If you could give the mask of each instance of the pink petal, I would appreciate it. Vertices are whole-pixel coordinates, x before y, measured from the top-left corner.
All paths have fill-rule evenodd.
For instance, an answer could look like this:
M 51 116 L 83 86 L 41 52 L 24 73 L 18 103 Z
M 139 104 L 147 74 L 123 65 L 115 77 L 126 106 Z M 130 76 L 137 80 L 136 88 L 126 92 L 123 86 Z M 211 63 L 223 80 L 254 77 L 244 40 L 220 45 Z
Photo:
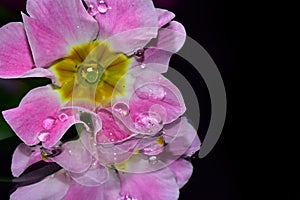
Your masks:
M 56 144 L 61 138 L 68 129 L 76 122 L 74 116 L 70 116 L 65 113 L 60 113 L 61 106 L 62 103 L 58 94 L 51 86 L 45 86 L 34 89 L 27 94 L 22 100 L 19 107 L 4 111 L 3 112 L 4 117 L 8 123 L 19 137 L 23 140 L 25 144 L 30 145 L 34 145 L 40 142 L 43 142 L 43 146 L 47 148 L 52 146 Z
M 6 25 L 0 28 L 0 78 L 16 78 L 22 75 L 33 68 L 34 66 L 29 45 L 26 36 L 23 25 L 22 23 L 13 22 Z
M 63 144 L 62 148 L 62 153 L 52 159 L 53 161 L 57 163 L 61 166 L 66 170 L 68 171 L 77 173 L 81 173 L 87 170 L 90 166 L 92 162 L 92 158 L 91 154 L 87 151 L 81 143 L 79 139 L 75 141 L 71 141 Z
M 109 172 L 107 168 L 102 166 L 95 162 L 91 166 L 86 172 L 80 173 L 70 173 L 70 175 L 73 179 L 74 180 L 81 185 L 88 186 L 88 187 L 99 186 L 106 182 L 108 180 L 109 176 Z
M 122 96 L 115 98 L 112 103 L 114 108 L 118 104 L 122 103 L 129 105 L 130 115 L 121 115 L 117 111 L 113 110 L 114 115 L 123 122 L 129 130 L 135 133 L 141 133 L 149 135 L 155 134 L 162 129 L 163 124 L 171 123 L 184 113 L 186 109 L 183 98 L 177 87 L 159 73 L 145 69 L 139 68 L 134 68 L 126 75 L 127 77 L 126 94 Z M 122 85 L 118 85 L 115 87 L 122 87 Z M 145 68 L 147 68 L 146 64 Z
M 50 71 L 46 69 L 42 68 L 34 68 L 26 72 L 22 75 L 18 77 L 15 78 L 22 78 L 39 77 L 43 77 L 51 79 L 53 84 L 59 85 L 57 80 L 54 74 Z
M 171 124 L 165 126 L 164 129 L 165 134 L 164 135 L 165 142 L 169 145 L 166 146 L 166 151 L 164 151 L 162 156 L 166 159 L 172 155 L 173 155 L 175 159 L 176 156 L 184 156 L 182 155 L 190 156 L 200 149 L 200 141 L 196 131 L 192 126 L 192 125 L 188 123 L 187 119 L 183 116 L 182 118 Z
M 133 153 L 133 151 L 128 149 L 132 147 L 136 144 L 131 144 L 127 146 L 129 148 L 126 148 L 126 144 L 125 146 L 121 145 L 115 145 L 112 143 L 105 143 L 97 144 L 95 140 L 91 137 L 89 132 L 83 131 L 80 136 L 81 141 L 84 146 L 96 159 L 100 163 L 104 165 L 108 165 L 116 163 L 121 163 L 127 160 Z
M 41 157 L 40 150 L 34 151 L 32 150 L 34 149 L 22 143 L 15 149 L 12 159 L 12 165 L 11 167 L 12 173 L 14 177 L 18 177 L 20 175 L 24 172 L 26 168 L 42 159 Z
M 98 113 L 102 121 L 102 129 L 96 134 L 97 142 L 100 143 L 114 143 L 124 139 L 131 135 L 131 132 L 116 118 L 114 118 L 114 117 L 110 111 L 103 109 L 101 109 Z
M 136 199 L 158 200 L 165 200 L 178 199 L 179 195 L 179 189 L 177 184 L 173 173 L 167 168 L 165 169 L 149 173 L 136 174 L 134 173 L 121 173 L 119 174 L 121 181 L 121 195 L 126 196 Z
M 180 160 L 177 160 L 170 165 L 169 166 L 169 167 L 175 175 L 177 183 L 179 187 L 180 188 L 181 188 L 187 183 L 191 176 L 193 171 L 193 167 L 191 163 L 189 161 L 182 159 L 178 159 Z
M 46 67 L 54 61 L 68 54 L 72 47 L 91 41 L 96 38 L 99 29 L 96 20 L 88 14 L 81 1 L 77 0 L 68 1 L 54 0 L 50 1 L 46 0 L 29 0 L 27 3 L 27 10 L 31 18 L 30 18 L 23 14 L 23 17 L 26 31 L 33 54 L 35 62 L 38 67 Z
M 22 187 L 19 187 L 10 197 L 11 200 L 26 200 L 30 199 L 31 200 L 52 199 L 62 199 L 66 194 L 69 188 L 69 177 L 62 171 L 60 171 L 55 174 L 51 176 L 49 176 L 43 180 L 37 183 L 30 185 Z
M 184 155 L 191 157 L 196 152 L 200 149 L 201 143 L 199 136 L 197 135 L 194 139 L 194 140 L 188 149 L 185 153 Z
M 162 28 L 159 30 L 158 37 L 147 45 L 147 48 L 144 53 L 144 58 L 143 63 L 148 65 L 151 64 L 147 69 L 153 70 L 162 73 L 166 72 L 168 68 L 170 59 L 173 54 L 179 51 L 182 47 L 185 41 L 186 37 L 186 33 L 184 28 L 183 25 L 175 21 L 171 21 L 166 28 Z M 139 63 L 135 61 L 132 65 L 139 65 Z M 156 65 L 159 64 L 158 66 Z
M 156 113 L 160 115 L 162 119 L 164 124 L 170 123 L 175 120 L 185 112 L 186 108 L 181 94 L 177 87 L 167 79 L 158 73 L 145 70 L 139 74 L 134 85 L 135 90 L 131 97 L 129 101 L 130 115 L 134 122 L 141 113 L 150 111 Z
M 156 8 L 156 11 L 158 16 L 158 20 L 159 26 L 160 28 L 164 26 L 170 22 L 175 16 L 175 14 L 169 11 L 164 9 Z
M 99 13 L 95 16 L 99 24 L 100 29 L 99 36 L 100 39 L 107 38 L 119 33 L 139 28 L 152 27 L 158 27 L 158 21 L 156 12 L 153 4 L 151 0 L 130 0 L 132 1 L 124 0 L 117 0 L 119 1 L 111 0 L 105 0 L 108 8 L 107 12 L 103 13 Z M 85 0 L 88 5 L 92 4 L 96 6 L 95 3 L 98 1 L 94 0 Z M 153 36 L 157 35 L 153 31 Z
M 117 0 L 119 1 L 111 0 L 105 0 L 106 6 L 106 12 L 102 13 L 96 12 L 97 13 L 95 17 L 99 24 L 100 29 L 99 36 L 99 40 L 104 40 L 110 44 L 115 51 L 122 52 L 129 55 L 133 53 L 136 49 L 143 47 L 153 38 L 157 37 L 158 25 L 158 21 L 157 14 L 155 10 L 154 6 L 151 0 Z M 85 0 L 88 6 L 93 5 L 96 9 L 98 0 Z
M 107 181 L 101 185 L 96 187 L 87 187 L 79 184 L 74 181 L 72 183 L 68 192 L 64 198 L 62 199 L 65 200 L 94 200 L 92 199 L 108 200 L 112 199 L 113 200 L 117 200 L 119 196 L 120 188 L 120 182 L 118 178 L 116 173 L 114 171 L 110 171 L 109 177 L 108 181 Z

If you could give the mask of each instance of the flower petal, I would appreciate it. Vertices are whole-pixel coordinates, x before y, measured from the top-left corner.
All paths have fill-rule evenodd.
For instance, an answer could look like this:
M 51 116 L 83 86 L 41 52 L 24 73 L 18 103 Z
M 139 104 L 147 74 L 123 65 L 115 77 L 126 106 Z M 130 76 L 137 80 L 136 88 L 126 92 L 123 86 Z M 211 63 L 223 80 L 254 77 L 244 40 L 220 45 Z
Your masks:
M 103 1 L 107 4 L 107 12 L 103 13 L 98 13 L 95 17 L 98 21 L 100 30 L 98 40 L 104 40 L 110 44 L 113 50 L 118 52 L 122 52 L 128 55 L 133 54 L 134 50 L 143 47 L 153 38 L 157 37 L 158 25 L 158 21 L 157 14 L 152 1 L 150 0 L 117 0 L 119 1 L 111 0 L 107 0 Z M 97 0 L 85 0 L 88 5 L 92 5 L 96 7 L 99 1 Z
M 34 152 L 32 148 L 22 143 L 15 149 L 12 159 L 12 164 L 11 168 L 13 176 L 16 177 L 20 176 L 26 169 L 26 168 L 42 159 L 41 157 L 40 150 L 35 151 Z
M 40 142 L 43 142 L 43 146 L 47 148 L 52 146 L 56 144 L 64 134 L 72 125 L 76 123 L 74 116 L 70 116 L 65 113 L 60 113 L 62 105 L 59 96 L 55 90 L 53 90 L 51 86 L 44 86 L 31 90 L 22 100 L 19 107 L 4 111 L 3 110 L 3 115 L 5 119 L 19 137 L 23 140 L 25 144 L 30 145 L 34 145 Z
M 21 23 L 14 22 L 6 25 L 0 28 L 0 78 L 16 78 L 22 75 L 33 68 L 34 64 L 32 58 L 29 45 L 26 36 L 23 24 Z
M 92 162 L 92 157 L 90 153 L 85 149 L 80 140 L 75 140 L 77 141 L 71 141 L 63 144 L 62 149 L 63 147 L 63 149 L 62 153 L 52 159 L 53 161 L 57 163 L 61 166 L 68 171 L 77 173 L 81 173 L 87 170 L 90 166 Z
M 68 54 L 72 47 L 91 41 L 96 38 L 99 30 L 96 20 L 88 14 L 81 1 L 79 0 L 54 0 L 50 1 L 46 0 L 27 0 L 27 10 L 31 18 L 30 18 L 23 14 L 23 17 L 26 31 L 32 51 L 35 62 L 38 67 L 46 67 L 54 61 Z
M 120 119 L 126 126 L 129 130 L 136 133 L 140 133 L 148 135 L 152 135 L 158 133 L 162 128 L 163 124 L 171 123 L 184 113 L 186 109 L 182 95 L 176 86 L 159 73 L 145 69 L 135 68 L 125 75 L 127 78 L 126 93 L 122 96 L 115 98 L 112 103 L 113 107 L 123 102 L 125 104 L 129 105 L 130 115 L 121 115 L 117 111 L 113 111 L 114 115 Z M 117 88 L 122 87 L 122 83 L 115 87 Z M 148 65 L 145 66 L 147 69 Z
M 179 188 L 181 188 L 187 183 L 191 176 L 193 171 L 193 167 L 191 163 L 188 161 L 184 159 L 181 159 L 177 160 L 170 165 L 169 166 L 169 167 L 172 171 L 176 177 L 177 185 L 178 183 Z
M 25 144 L 30 145 L 34 145 L 40 142 L 38 139 L 38 135 L 43 129 L 42 125 L 44 120 L 49 116 L 56 116 L 60 107 L 61 103 L 57 94 L 52 90 L 50 86 L 44 86 L 46 87 L 41 87 L 31 90 L 22 100 L 19 107 L 4 111 L 3 110 L 3 115 L 6 120 L 19 137 L 23 140 Z
M 159 200 L 163 200 L 178 199 L 179 195 L 179 189 L 177 184 L 173 173 L 167 168 L 161 170 L 149 173 L 138 174 L 132 173 L 120 173 L 121 187 L 121 194 L 125 196 L 126 195 L 132 198 L 136 199 Z
M 175 16 L 175 14 L 169 11 L 164 9 L 156 8 L 156 11 L 158 16 L 158 20 L 159 26 L 160 28 L 164 26 L 170 22 Z
M 86 172 L 80 173 L 70 173 L 70 175 L 76 182 L 80 184 L 88 187 L 99 186 L 107 181 L 109 177 L 109 173 L 107 168 L 102 166 L 95 162 L 91 166 Z
M 63 171 L 59 171 L 53 175 L 48 177 L 41 181 L 37 183 L 30 185 L 22 187 L 19 187 L 10 197 L 11 200 L 25 200 L 32 199 L 30 200 L 53 199 L 62 199 L 65 195 L 67 192 L 69 188 L 69 179 Z
M 152 0 L 130 0 L 132 1 L 124 0 L 117 0 L 119 1 L 111 0 L 105 0 L 109 9 L 103 14 L 99 13 L 95 16 L 99 24 L 100 31 L 99 36 L 100 39 L 107 38 L 119 33 L 139 28 L 150 27 L 158 27 L 158 21 L 156 12 Z M 95 0 L 85 0 L 87 5 L 94 4 L 98 1 Z M 153 36 L 157 35 L 153 31 Z
M 94 199 L 106 200 L 114 199 L 118 199 L 120 190 L 120 182 L 118 178 L 116 173 L 114 171 L 110 171 L 108 181 L 107 181 L 101 185 L 96 187 L 87 187 L 79 184 L 74 181 L 72 183 L 68 192 L 64 198 L 62 199 L 65 200 L 80 200 L 89 199 L 93 200 Z
M 113 143 L 124 139 L 131 135 L 131 132 L 116 118 L 114 118 L 114 117 L 110 111 L 105 109 L 101 109 L 97 114 L 99 115 L 102 120 L 102 130 L 96 134 L 98 144 L 99 143 Z
M 182 48 L 186 38 L 186 33 L 183 25 L 175 21 L 171 21 L 165 28 L 161 28 L 156 39 L 151 41 L 148 45 L 144 53 L 144 57 L 143 64 L 152 64 L 146 68 L 161 73 L 165 73 L 168 68 L 171 56 Z M 138 61 L 133 60 L 133 66 L 140 65 Z M 153 64 L 160 64 L 159 67 Z
M 192 125 L 188 123 L 187 118 L 183 117 L 171 124 L 164 127 L 165 135 L 164 133 L 164 138 L 167 144 L 166 149 L 163 153 L 161 160 L 163 157 L 166 161 L 168 157 L 173 156 L 175 156 L 173 157 L 185 155 L 186 156 L 190 156 L 196 152 L 200 147 L 200 141 L 196 131 L 192 126 Z
M 137 75 L 134 85 L 134 92 L 131 97 L 129 103 L 130 115 L 134 122 L 135 120 L 141 113 L 151 111 L 160 114 L 164 124 L 170 123 L 176 119 L 184 113 L 186 109 L 183 98 L 180 92 L 176 86 L 167 79 L 160 74 L 155 72 L 151 72 L 146 70 Z

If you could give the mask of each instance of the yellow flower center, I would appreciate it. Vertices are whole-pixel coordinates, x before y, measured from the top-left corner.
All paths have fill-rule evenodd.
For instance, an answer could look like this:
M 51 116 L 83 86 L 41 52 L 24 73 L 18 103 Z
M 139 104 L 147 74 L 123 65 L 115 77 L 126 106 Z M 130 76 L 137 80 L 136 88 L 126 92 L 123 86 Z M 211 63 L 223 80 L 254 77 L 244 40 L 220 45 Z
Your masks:
M 54 62 L 50 69 L 55 73 L 62 86 L 56 88 L 61 95 L 64 101 L 77 100 L 88 101 L 91 103 L 96 103 L 97 105 L 110 106 L 110 102 L 112 98 L 117 95 L 122 95 L 125 91 L 125 84 L 126 79 L 122 78 L 126 73 L 128 69 L 130 61 L 128 57 L 123 54 L 112 51 L 108 44 L 100 41 L 94 41 L 78 46 L 73 47 L 69 54 L 63 58 Z M 119 87 L 116 88 L 117 83 Z M 117 82 L 123 81 L 120 83 Z

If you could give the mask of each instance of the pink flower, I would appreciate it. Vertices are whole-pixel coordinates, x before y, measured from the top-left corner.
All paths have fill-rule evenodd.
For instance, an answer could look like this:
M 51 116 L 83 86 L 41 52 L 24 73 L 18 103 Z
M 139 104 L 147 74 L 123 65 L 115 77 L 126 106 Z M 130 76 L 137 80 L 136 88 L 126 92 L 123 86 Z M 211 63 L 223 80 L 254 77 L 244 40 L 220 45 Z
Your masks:
M 160 74 L 167 71 L 171 55 L 179 50 L 183 44 L 186 36 L 184 28 L 179 22 L 171 21 L 175 15 L 168 11 L 154 8 L 151 0 L 85 0 L 87 10 L 81 0 L 27 0 L 27 11 L 29 16 L 22 14 L 24 23 L 10 23 L 0 29 L 0 78 L 46 77 L 52 79 L 52 84 L 34 89 L 23 98 L 18 107 L 3 112 L 4 118 L 24 143 L 17 148 L 13 156 L 12 169 L 13 175 L 19 177 L 27 167 L 39 161 L 54 162 L 61 166 L 62 170 L 37 183 L 19 188 L 11 195 L 11 199 L 178 199 L 179 190 L 188 180 L 192 172 L 192 165 L 183 158 L 188 157 L 200 148 L 200 142 L 196 132 L 184 117 L 180 118 L 186 110 L 183 98 L 177 87 Z M 80 124 L 84 126 L 77 126 L 80 139 L 63 143 L 59 142 L 73 124 Z
M 11 195 L 11 199 L 44 199 L 109 199 L 160 199 L 164 200 L 177 199 L 179 195 L 179 188 L 186 184 L 192 173 L 192 165 L 181 156 L 190 156 L 199 149 L 200 142 L 195 131 L 185 118 L 182 118 L 164 128 L 165 133 L 163 136 L 168 144 L 165 149 L 156 155 L 145 159 L 145 153 L 136 153 L 123 163 L 110 165 L 110 164 L 105 165 L 95 158 L 103 158 L 105 153 L 96 146 L 90 144 L 90 136 L 87 132 L 81 136 L 81 140 L 67 142 L 60 147 L 53 148 L 52 152 L 46 152 L 41 146 L 29 147 L 24 144 L 20 144 L 14 152 L 12 164 L 12 171 L 14 176 L 18 176 L 30 165 L 41 160 L 40 152 L 47 154 L 44 158 L 51 162 L 56 162 L 61 165 L 63 169 L 37 183 L 19 188 Z M 131 151 L 138 151 L 143 152 L 145 141 L 140 140 L 140 143 L 135 145 Z M 110 148 L 123 148 L 127 145 L 131 145 L 132 141 L 128 141 L 121 144 L 117 144 Z M 113 157 L 118 157 L 119 155 L 114 155 L 113 151 L 106 151 Z M 59 151 L 62 152 L 58 155 L 54 156 L 50 155 Z M 176 137 L 174 133 L 178 131 L 179 136 Z
M 0 29 L 0 78 L 47 77 L 53 79 L 53 85 L 35 89 L 27 94 L 18 107 L 3 112 L 4 117 L 19 137 L 28 145 L 35 145 L 41 141 L 45 147 L 50 147 L 56 144 L 70 126 L 81 121 L 74 116 L 74 112 L 64 113 L 64 107 L 73 106 L 82 106 L 94 112 L 98 107 L 111 108 L 113 103 L 118 103 L 117 99 L 130 103 L 131 96 L 137 87 L 141 87 L 142 83 L 134 77 L 147 74 L 148 87 L 159 79 L 165 79 L 157 73 L 164 73 L 167 69 L 167 65 L 172 54 L 180 49 L 185 39 L 185 32 L 183 27 L 180 23 L 172 21 L 174 14 L 162 9 L 155 9 L 150 0 L 114 1 L 86 1 L 87 5 L 96 7 L 92 17 L 87 11 L 80 0 L 52 0 L 27 0 L 27 11 L 30 17 L 22 13 L 24 23 L 10 23 Z M 180 93 L 172 83 L 167 83 L 163 86 L 171 96 L 166 100 L 178 102 L 177 110 L 167 110 L 168 114 L 175 113 L 167 119 L 166 123 L 174 120 L 186 110 Z M 64 120 L 58 120 L 60 115 L 65 116 Z M 174 90 L 167 89 L 170 85 Z M 159 29 L 165 25 L 166 29 Z M 167 105 L 169 102 L 160 102 Z M 147 46 L 146 51 L 142 49 Z

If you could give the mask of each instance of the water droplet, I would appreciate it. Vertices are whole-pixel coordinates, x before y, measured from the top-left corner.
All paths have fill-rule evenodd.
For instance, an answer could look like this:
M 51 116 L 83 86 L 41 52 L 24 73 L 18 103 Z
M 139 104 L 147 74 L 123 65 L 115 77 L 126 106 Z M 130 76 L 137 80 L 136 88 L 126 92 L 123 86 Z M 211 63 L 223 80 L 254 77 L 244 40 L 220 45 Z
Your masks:
M 97 159 L 93 159 L 92 165 L 95 166 L 98 164 L 98 160 Z
M 134 51 L 134 55 L 138 58 L 145 56 L 144 55 L 144 50 L 145 49 L 141 48 L 139 49 L 138 49 Z
M 42 123 L 42 125 L 45 130 L 49 130 L 52 129 L 56 121 L 54 118 L 50 117 L 46 118 Z
M 77 29 L 81 28 L 79 27 L 81 26 L 76 26 Z
M 164 144 L 159 144 L 158 142 L 154 142 L 156 143 L 153 143 L 144 148 L 142 151 L 143 154 L 151 156 L 160 154 L 164 149 Z
M 49 140 L 50 137 L 50 133 L 48 132 L 41 132 L 38 134 L 38 138 L 40 142 L 47 142 L 45 141 Z
M 140 68 L 141 67 L 143 69 L 147 66 L 145 64 L 141 64 Z
M 143 99 L 161 100 L 165 99 L 166 93 L 163 87 L 159 85 L 155 84 L 147 84 L 149 85 L 145 85 L 139 88 L 135 91 L 138 96 Z
M 94 5 L 90 4 L 88 7 L 88 13 L 93 16 L 95 16 L 98 12 L 98 10 Z
M 67 121 L 69 117 L 66 113 L 62 113 L 58 115 L 58 119 L 63 122 Z
M 98 3 L 98 10 L 101 14 L 105 14 L 108 10 L 109 8 L 107 4 L 104 0 L 100 0 Z
M 152 134 L 156 134 L 157 133 L 161 130 L 163 125 L 162 122 L 162 121 L 159 115 L 153 112 L 143 112 L 138 115 L 135 120 L 135 128 L 144 133 Z
M 151 164 L 155 164 L 159 161 L 157 161 L 157 157 L 155 156 L 150 156 L 148 159 L 149 163 Z
M 80 67 L 79 72 L 79 77 L 82 82 L 83 80 L 83 83 L 93 84 L 98 83 L 99 80 L 104 70 L 100 65 L 96 64 L 93 64 L 85 63 Z
M 113 106 L 113 110 L 123 116 L 128 116 L 130 111 L 129 112 L 129 108 L 127 104 L 123 103 L 117 103 Z

